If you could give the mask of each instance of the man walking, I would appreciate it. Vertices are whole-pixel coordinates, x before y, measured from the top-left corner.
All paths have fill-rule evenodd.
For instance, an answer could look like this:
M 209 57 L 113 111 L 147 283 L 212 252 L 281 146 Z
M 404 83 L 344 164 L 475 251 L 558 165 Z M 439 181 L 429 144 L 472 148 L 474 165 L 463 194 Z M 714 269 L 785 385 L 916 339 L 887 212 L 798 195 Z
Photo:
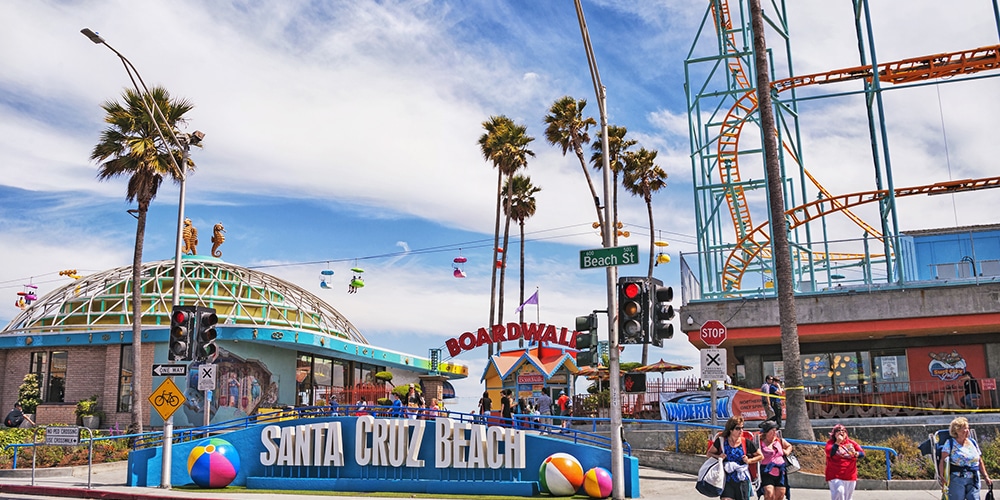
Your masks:
M 774 412 L 771 404 L 771 400 L 768 394 L 770 394 L 770 388 L 773 377 L 768 375 L 761 387 L 760 392 L 762 393 L 761 402 L 765 412 L 765 419 L 768 420 L 774 418 Z

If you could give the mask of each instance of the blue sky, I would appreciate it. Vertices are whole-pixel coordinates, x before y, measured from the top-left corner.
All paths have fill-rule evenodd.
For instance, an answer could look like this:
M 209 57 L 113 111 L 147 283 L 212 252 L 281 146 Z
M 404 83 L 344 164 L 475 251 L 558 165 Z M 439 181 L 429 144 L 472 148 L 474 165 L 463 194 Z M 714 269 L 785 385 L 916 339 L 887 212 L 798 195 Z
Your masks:
M 0 323 L 15 316 L 14 295 L 30 279 L 45 292 L 65 282 L 55 274 L 64 268 L 92 272 L 131 263 L 135 227 L 124 198 L 124 181 L 98 182 L 88 154 L 103 127 L 102 101 L 118 98 L 129 81 L 119 59 L 78 32 L 88 26 L 133 62 L 149 85 L 159 85 L 195 103 L 186 131 L 205 131 L 204 148 L 191 152 L 198 169 L 188 183 L 186 212 L 201 232 L 200 254 L 209 251 L 212 224 L 225 223 L 224 261 L 259 268 L 313 290 L 345 315 L 376 344 L 422 355 L 451 337 L 484 325 L 488 317 L 495 172 L 482 158 L 476 142 L 489 115 L 506 114 L 525 126 L 535 139 L 527 173 L 539 187 L 537 215 L 527 222 L 526 293 L 539 289 L 541 321 L 571 326 L 574 317 L 604 307 L 604 272 L 579 270 L 579 250 L 600 247 L 591 200 L 577 160 L 545 142 L 543 118 L 552 102 L 565 94 L 588 100 L 587 112 L 596 118 L 597 108 L 572 1 L 293 1 L 169 2 L 0 0 L 0 14 L 6 21 L 0 41 L 0 172 L 0 294 L 10 298 L 0 309 Z M 669 284 L 677 282 L 677 256 L 695 249 L 683 63 L 706 11 L 706 3 L 678 0 L 640 1 L 583 1 L 613 124 L 626 126 L 643 147 L 657 150 L 670 185 L 654 198 L 654 216 L 675 262 L 657 267 L 654 275 Z M 899 186 L 996 174 L 992 117 L 999 116 L 997 85 L 991 79 L 965 88 L 916 89 L 889 98 Z M 883 61 L 998 43 L 989 1 L 967 0 L 947 8 L 926 0 L 872 6 Z M 815 168 L 834 193 L 871 189 L 872 177 L 864 114 L 855 98 L 804 105 L 804 139 Z M 849 2 L 798 2 L 789 7 L 797 74 L 859 65 Z M 988 191 L 971 197 L 908 201 L 901 226 L 911 229 L 996 221 L 982 206 L 996 195 Z M 144 260 L 172 258 L 178 188 L 166 183 L 150 209 Z M 648 244 L 645 204 L 622 194 L 620 218 L 633 235 L 621 244 Z M 459 385 L 459 408 L 473 407 L 485 358 L 485 349 L 459 356 L 474 376 Z M 680 334 L 649 356 L 696 366 L 698 352 Z M 350 267 L 364 267 L 367 286 L 358 294 L 346 294 Z M 516 307 L 517 259 L 509 262 L 506 316 Z M 452 261 L 459 249 L 469 260 L 464 281 L 452 278 Z M 334 290 L 320 290 L 317 275 L 327 267 L 336 271 Z M 621 275 L 644 275 L 644 265 L 620 268 Z M 629 346 L 623 358 L 637 361 L 640 349 Z

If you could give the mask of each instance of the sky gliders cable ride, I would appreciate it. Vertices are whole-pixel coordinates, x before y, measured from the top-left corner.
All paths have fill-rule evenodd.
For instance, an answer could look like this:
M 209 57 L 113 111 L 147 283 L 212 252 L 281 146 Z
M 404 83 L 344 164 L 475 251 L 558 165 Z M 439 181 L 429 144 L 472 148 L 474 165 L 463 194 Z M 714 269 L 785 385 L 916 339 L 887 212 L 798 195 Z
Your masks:
M 355 273 L 352 278 L 349 284 L 348 293 L 351 294 L 357 293 L 358 289 L 363 288 L 365 284 L 361 275 L 365 272 L 361 267 L 355 267 L 350 270 Z
M 323 289 L 331 289 L 332 281 L 334 273 L 333 269 L 325 269 L 321 271 L 319 278 L 320 282 L 320 287 Z
M 465 278 L 466 274 L 463 268 L 468 259 L 461 255 L 461 248 L 459 254 L 460 255 L 453 259 L 453 276 L 456 278 Z

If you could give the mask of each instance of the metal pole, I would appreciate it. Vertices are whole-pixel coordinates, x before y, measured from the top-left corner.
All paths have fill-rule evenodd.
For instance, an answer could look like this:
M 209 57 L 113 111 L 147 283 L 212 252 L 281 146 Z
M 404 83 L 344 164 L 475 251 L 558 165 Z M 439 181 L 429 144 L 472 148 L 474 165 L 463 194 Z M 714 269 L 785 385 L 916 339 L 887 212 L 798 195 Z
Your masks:
M 90 428 L 84 427 L 87 431 L 89 436 L 88 465 L 88 475 L 87 488 L 90 489 L 92 488 L 92 477 L 93 443 L 93 438 L 94 440 L 93 432 Z
M 618 348 L 617 321 L 617 298 L 616 294 L 617 276 L 617 266 L 606 267 L 608 313 L 609 349 L 610 426 L 611 452 L 612 496 L 613 500 L 624 500 L 624 461 L 620 382 L 620 353 Z M 611 220 L 610 207 L 611 194 L 607 112 L 606 107 L 606 89 L 601 82 L 580 0 L 574 0 L 576 11 L 599 108 L 602 143 L 602 149 L 604 200 L 604 223 L 602 227 L 603 247 L 608 248 L 613 246 L 613 234 L 617 231 L 616 222 Z
M 165 420 L 164 426 L 163 435 L 161 469 L 161 475 L 160 488 L 165 489 L 171 489 L 172 447 L 173 423 L 173 414 Z

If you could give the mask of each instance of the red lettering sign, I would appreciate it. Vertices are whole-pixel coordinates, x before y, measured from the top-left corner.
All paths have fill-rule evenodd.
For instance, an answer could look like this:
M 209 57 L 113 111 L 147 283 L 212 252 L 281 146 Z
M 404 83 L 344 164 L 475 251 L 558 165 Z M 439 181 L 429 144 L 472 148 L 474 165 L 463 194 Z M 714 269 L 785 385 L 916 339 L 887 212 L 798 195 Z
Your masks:
M 451 357 L 457 356 L 465 351 L 470 351 L 481 346 L 499 342 L 516 340 L 522 338 L 528 342 L 545 342 L 574 348 L 576 339 L 579 332 L 564 327 L 560 328 L 542 323 L 511 323 L 504 325 L 495 325 L 488 329 L 484 327 L 477 329 L 476 333 L 465 332 L 457 337 L 446 340 L 445 344 Z

